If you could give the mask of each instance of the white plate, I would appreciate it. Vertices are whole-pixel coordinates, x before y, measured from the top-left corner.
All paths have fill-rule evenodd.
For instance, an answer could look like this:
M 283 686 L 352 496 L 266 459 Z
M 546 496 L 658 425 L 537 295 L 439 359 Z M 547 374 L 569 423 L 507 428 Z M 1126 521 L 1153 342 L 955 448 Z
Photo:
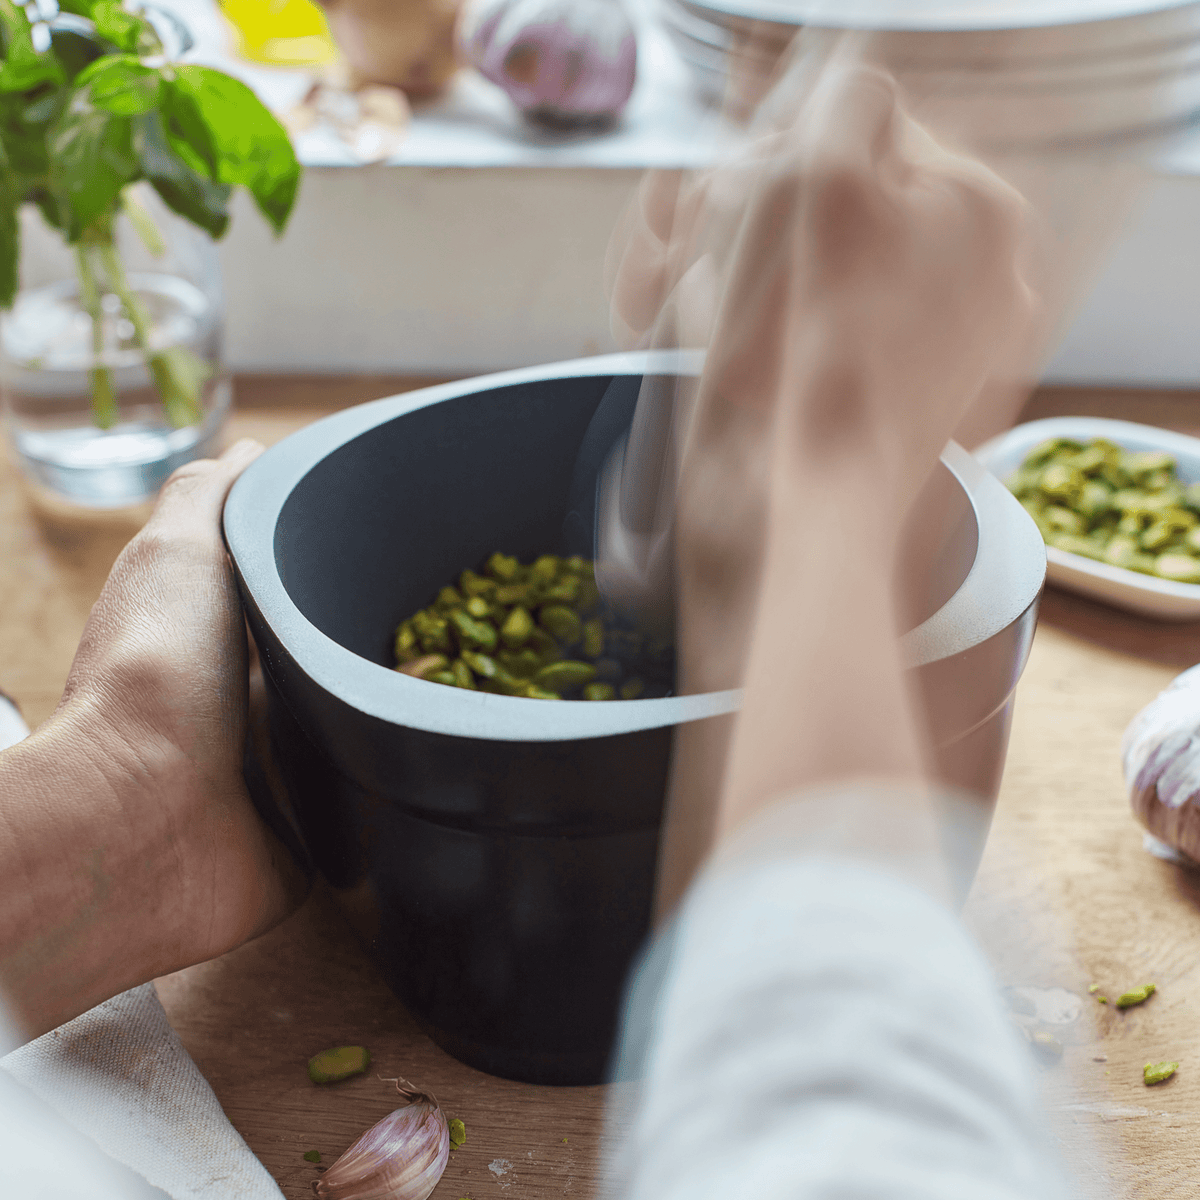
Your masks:
M 992 474 L 1004 481 L 1018 468 L 1028 453 L 1042 441 L 1057 437 L 1086 441 L 1103 437 L 1131 451 L 1160 450 L 1175 455 L 1179 478 L 1186 484 L 1200 482 L 1200 439 L 1130 422 L 1088 417 L 1057 417 L 1021 424 L 982 445 L 973 454 Z M 1071 590 L 1147 616 L 1174 621 L 1200 620 L 1200 585 L 1163 580 L 1047 547 L 1047 579 Z

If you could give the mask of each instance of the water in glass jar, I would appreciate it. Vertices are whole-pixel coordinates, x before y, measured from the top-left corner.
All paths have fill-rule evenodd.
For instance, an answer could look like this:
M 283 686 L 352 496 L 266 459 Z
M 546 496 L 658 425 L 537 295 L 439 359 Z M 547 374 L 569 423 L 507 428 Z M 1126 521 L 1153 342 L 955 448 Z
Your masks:
M 213 452 L 230 399 L 230 384 L 220 368 L 220 316 L 211 300 L 194 285 L 176 276 L 131 273 L 128 280 L 150 315 L 148 343 L 152 351 L 186 345 L 211 371 L 201 390 L 202 424 L 176 429 L 167 421 L 131 324 L 115 295 L 102 297 L 103 318 L 99 352 L 94 347 L 92 320 L 80 303 L 77 284 L 70 280 L 20 293 L 14 308 L 0 320 L 0 384 L 10 436 L 22 466 L 33 481 L 77 505 L 104 508 L 135 504 L 153 495 L 178 465 Z M 108 429 L 97 428 L 91 414 L 91 369 L 99 365 L 109 369 L 118 396 L 118 421 Z

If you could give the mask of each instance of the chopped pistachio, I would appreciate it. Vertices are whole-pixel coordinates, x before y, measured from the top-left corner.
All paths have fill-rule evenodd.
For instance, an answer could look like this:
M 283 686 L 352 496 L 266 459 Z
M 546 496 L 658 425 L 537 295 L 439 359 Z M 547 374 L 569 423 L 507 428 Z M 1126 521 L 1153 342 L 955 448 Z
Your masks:
M 526 609 L 518 605 L 512 609 L 499 631 L 500 638 L 508 649 L 516 649 L 522 646 L 528 639 L 534 627 L 532 617 Z
M 1090 984 L 1087 990 L 1089 994 L 1096 994 L 1099 990 L 1099 984 Z
M 1115 1002 L 1115 1006 L 1120 1009 L 1124 1009 L 1145 1003 L 1156 990 L 1156 984 L 1148 983 L 1139 988 L 1124 992 Z
M 315 1150 L 306 1151 L 303 1157 L 304 1160 L 311 1163 L 318 1163 L 322 1160 L 319 1151 Z
M 1148 1086 L 1164 1082 L 1172 1077 L 1179 1068 L 1179 1062 L 1161 1062 L 1159 1063 L 1146 1063 L 1144 1067 L 1143 1076 L 1144 1083 Z
M 370 1064 L 370 1055 L 363 1046 L 344 1046 L 325 1050 L 312 1057 L 308 1063 L 309 1078 L 313 1083 L 322 1084 L 340 1081 L 364 1072 Z
M 580 639 L 582 632 L 582 622 L 573 610 L 562 605 L 550 604 L 543 607 L 539 614 L 539 621 L 543 628 L 560 641 L 571 646 Z
M 455 1118 L 449 1120 L 448 1124 L 449 1138 L 450 1144 L 453 1149 L 458 1149 L 465 1143 L 466 1139 L 465 1124 L 461 1119 Z
M 516 556 L 507 556 L 498 551 L 490 556 L 485 566 L 485 571 L 494 578 L 504 583 L 511 583 L 516 576 L 519 565 Z
M 421 679 L 426 679 L 432 674 L 443 670 L 448 664 L 447 658 L 443 654 L 434 653 L 415 658 L 397 667 L 396 670 L 410 676 Z

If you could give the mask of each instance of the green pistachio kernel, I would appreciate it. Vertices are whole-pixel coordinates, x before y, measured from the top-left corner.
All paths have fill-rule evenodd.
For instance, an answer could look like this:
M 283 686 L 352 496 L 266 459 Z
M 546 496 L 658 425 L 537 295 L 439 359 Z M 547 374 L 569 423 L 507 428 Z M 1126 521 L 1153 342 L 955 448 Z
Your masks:
M 449 620 L 457 634 L 463 649 L 480 650 L 491 653 L 497 646 L 497 633 L 495 627 L 486 621 L 476 619 L 466 612 L 461 610 L 449 614 Z
M 1167 452 L 1161 451 L 1142 451 L 1126 455 L 1124 464 L 1126 469 L 1133 475 L 1149 474 L 1153 472 L 1166 471 L 1171 471 L 1175 468 L 1176 462 L 1175 458 Z
M 548 700 L 562 700 L 561 694 L 555 691 L 544 688 L 531 681 L 524 684 L 517 694 L 526 698 Z
M 1160 577 L 1177 582 L 1192 583 L 1200 583 L 1200 560 L 1187 554 L 1167 553 L 1158 556 L 1154 563 L 1154 573 Z
M 566 604 L 575 604 L 580 594 L 582 584 L 578 576 L 564 575 L 561 579 L 546 588 L 544 592 L 544 598 L 548 601 Z
M 1139 988 L 1128 991 L 1119 996 L 1115 1002 L 1115 1006 L 1119 1009 L 1124 1009 L 1142 1004 L 1150 998 L 1156 991 L 1156 984 L 1148 983 Z
M 448 585 L 441 589 L 433 606 L 440 611 L 445 612 L 461 606 L 463 602 L 463 597 L 454 587 Z
M 492 606 L 489 604 L 488 600 L 481 596 L 473 596 L 465 603 L 465 610 L 471 616 L 477 619 L 485 619 L 490 615 Z
M 451 645 L 449 627 L 446 620 L 429 610 L 424 610 L 414 615 L 411 620 L 421 648 L 428 653 L 451 650 Z
M 593 682 L 584 686 L 582 690 L 582 698 L 586 701 L 607 701 L 615 699 L 616 693 L 612 684 L 600 682 Z
M 541 555 L 533 564 L 530 570 L 530 578 L 533 583 L 545 586 L 553 583 L 559 571 L 559 560 L 557 556 L 551 555 Z
M 594 579 L 589 576 L 581 579 L 579 591 L 575 604 L 577 611 L 586 613 L 596 609 L 600 602 L 600 592 Z
M 1076 535 L 1051 532 L 1046 540 L 1048 544 L 1059 550 L 1097 560 L 1102 560 L 1104 556 L 1104 551 L 1088 539 Z
M 543 667 L 534 675 L 534 682 L 544 688 L 560 692 L 571 690 L 578 688 L 593 681 L 596 673 L 593 665 L 575 660 L 563 660 Z
M 1084 485 L 1076 510 L 1087 519 L 1095 519 L 1111 507 L 1112 490 L 1106 484 L 1093 480 L 1088 480 Z
M 496 659 L 510 674 L 519 679 L 530 679 L 543 664 L 541 659 L 533 650 L 526 648 L 519 651 L 510 651 L 506 650 L 498 652 Z
M 447 669 L 429 673 L 424 677 L 427 681 L 450 686 L 457 686 L 457 677 L 451 670 Z
M 582 631 L 582 622 L 574 611 L 564 606 L 551 604 L 543 607 L 539 614 L 539 624 L 561 642 L 571 645 L 580 639 Z
M 595 659 L 600 657 L 604 651 L 604 630 L 603 621 L 599 618 L 593 618 L 586 621 L 583 626 L 583 634 L 582 651 L 585 657 Z
M 1053 530 L 1065 533 L 1079 534 L 1085 531 L 1085 523 L 1082 517 L 1078 514 L 1060 505 L 1051 504 L 1046 507 L 1042 514 L 1042 519 Z
M 396 670 L 401 673 L 420 679 L 427 679 L 431 673 L 443 670 L 448 665 L 448 660 L 445 655 L 435 653 L 418 657 L 398 666 Z
M 1051 463 L 1045 467 L 1041 475 L 1040 486 L 1045 495 L 1074 504 L 1080 498 L 1085 481 L 1083 474 L 1074 468 L 1063 463 Z
M 452 1148 L 457 1149 L 461 1147 L 466 1141 L 465 1123 L 461 1119 L 453 1118 L 448 1121 L 449 1142 Z
M 513 649 L 517 649 L 525 644 L 534 628 L 532 616 L 525 608 L 518 606 L 512 609 L 500 630 L 500 638 L 506 647 Z
M 554 637 L 544 629 L 536 627 L 531 631 L 527 644 L 528 648 L 538 655 L 541 665 L 560 660 L 565 656 Z
M 394 644 L 394 650 L 397 661 L 402 664 L 411 660 L 419 655 L 419 646 L 417 634 L 412 624 L 411 620 L 407 620 L 398 627 Z
M 563 571 L 578 575 L 592 575 L 594 568 L 592 562 L 578 555 L 573 555 L 562 560 L 560 565 Z
M 1117 534 L 1109 542 L 1104 551 L 1104 560 L 1112 565 L 1129 568 L 1138 552 L 1138 544 L 1134 538 L 1124 534 Z
M 531 590 L 527 583 L 513 583 L 499 586 L 496 590 L 494 600 L 499 604 L 507 606 L 524 605 L 527 601 Z
M 1172 1077 L 1178 1071 L 1179 1062 L 1160 1062 L 1158 1063 L 1146 1063 L 1143 1072 L 1143 1078 L 1145 1085 L 1150 1086 L 1164 1082 Z
M 497 582 L 493 579 L 480 576 L 470 569 L 466 569 L 461 573 L 459 581 L 459 588 L 467 596 L 480 596 L 487 598 L 493 597 L 497 589 Z
M 486 654 L 464 650 L 461 655 L 461 659 L 466 663 L 473 672 L 483 678 L 493 678 L 496 674 L 498 669 L 496 661 Z
M 507 556 L 498 551 L 490 556 L 485 565 L 485 572 L 501 583 L 511 583 L 516 576 L 519 566 L 518 559 L 514 556 Z
M 344 1046 L 325 1050 L 310 1058 L 308 1062 L 308 1074 L 311 1081 L 316 1084 L 337 1082 L 365 1072 L 371 1062 L 369 1052 L 363 1046 Z
M 645 689 L 644 682 L 639 678 L 634 678 L 621 685 L 620 690 L 621 698 L 625 700 L 633 700 L 640 696 Z
M 320 1151 L 315 1150 L 306 1151 L 302 1157 L 306 1161 L 312 1163 L 320 1163 L 321 1159 Z
M 473 675 L 467 663 L 460 657 L 452 662 L 449 669 L 453 676 L 455 685 L 468 690 L 476 690 L 476 685 Z

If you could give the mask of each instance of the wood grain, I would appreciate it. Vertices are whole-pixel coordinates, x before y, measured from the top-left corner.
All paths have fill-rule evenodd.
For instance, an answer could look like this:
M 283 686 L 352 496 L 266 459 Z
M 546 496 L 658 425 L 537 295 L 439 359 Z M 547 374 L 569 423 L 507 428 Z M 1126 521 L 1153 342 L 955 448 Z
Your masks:
M 1126 724 L 1178 671 L 1200 660 L 1200 625 L 1162 625 L 1051 589 L 1019 693 L 1008 764 L 993 831 L 965 916 L 991 957 L 1001 987 L 1062 988 L 1080 999 L 1080 1017 L 1051 1027 L 1064 1046 L 1063 1059 L 1042 1071 L 1053 1136 L 1076 1174 L 1108 1200 L 1194 1197 L 1200 1185 L 1200 877 L 1149 856 L 1130 813 L 1120 771 L 1119 742 Z M 492 1079 L 452 1061 L 429 1042 L 382 983 L 320 887 L 305 906 L 280 928 L 236 952 L 158 981 L 167 1013 L 233 1122 L 291 1200 L 307 1197 L 320 1168 L 302 1161 L 305 1150 L 318 1149 L 326 1163 L 394 1105 L 387 1077 L 404 1077 L 435 1093 L 448 1112 L 466 1121 L 468 1142 L 453 1158 L 434 1199 L 588 1197 L 597 1178 L 604 1089 L 543 1089 Z M 84 622 L 112 561 L 137 526 L 136 517 L 78 522 L 36 511 L 10 464 L 0 466 L 0 688 L 15 695 L 33 725 L 49 714 L 58 697 Z M 413 380 L 241 379 L 229 436 L 253 435 L 268 444 L 336 407 L 401 390 Z M 1200 432 L 1200 396 L 1193 393 L 1122 393 L 1048 388 L 1032 398 L 1026 417 L 1085 411 Z M 369 1074 L 326 1089 L 308 1083 L 304 1061 L 320 1048 L 347 1043 L 367 1044 L 375 1057 Z M 1095 981 L 1110 996 L 1149 979 L 1161 989 L 1145 1006 L 1122 1013 L 1096 1003 L 1086 990 Z M 1165 1057 L 1182 1062 L 1177 1078 L 1155 1089 L 1142 1085 L 1142 1064 Z

